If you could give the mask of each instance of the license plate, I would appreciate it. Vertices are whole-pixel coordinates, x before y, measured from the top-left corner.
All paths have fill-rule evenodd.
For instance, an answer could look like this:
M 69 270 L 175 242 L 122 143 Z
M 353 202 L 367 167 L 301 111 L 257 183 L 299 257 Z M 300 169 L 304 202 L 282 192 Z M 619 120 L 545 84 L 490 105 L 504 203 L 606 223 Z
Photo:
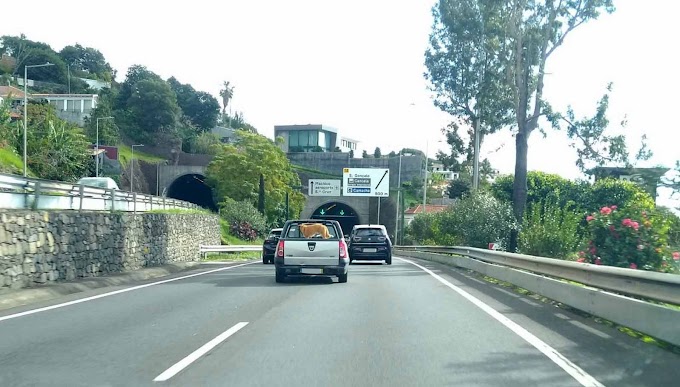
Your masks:
M 302 268 L 301 271 L 302 274 L 323 274 L 323 269 L 319 268 Z
M 377 252 L 377 249 L 375 248 L 365 248 L 364 247 L 363 252 L 369 253 L 373 253 Z

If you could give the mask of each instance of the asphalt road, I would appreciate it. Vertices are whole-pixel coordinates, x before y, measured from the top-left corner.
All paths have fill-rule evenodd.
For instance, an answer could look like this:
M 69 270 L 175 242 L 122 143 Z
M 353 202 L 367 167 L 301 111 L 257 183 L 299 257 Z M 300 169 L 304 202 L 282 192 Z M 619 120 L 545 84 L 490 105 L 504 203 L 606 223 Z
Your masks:
M 253 264 L 224 266 L 210 265 L 198 271 L 174 275 L 163 280 L 94 291 L 0 313 L 0 386 L 138 386 L 161 385 L 184 386 L 442 386 L 577 386 L 581 385 L 656 386 L 674 385 L 680 378 L 680 355 L 641 342 L 608 327 L 473 278 L 460 271 L 429 262 L 395 260 L 393 266 L 360 263 L 351 266 L 348 284 L 338 284 L 336 279 L 309 278 L 276 285 L 272 265 Z

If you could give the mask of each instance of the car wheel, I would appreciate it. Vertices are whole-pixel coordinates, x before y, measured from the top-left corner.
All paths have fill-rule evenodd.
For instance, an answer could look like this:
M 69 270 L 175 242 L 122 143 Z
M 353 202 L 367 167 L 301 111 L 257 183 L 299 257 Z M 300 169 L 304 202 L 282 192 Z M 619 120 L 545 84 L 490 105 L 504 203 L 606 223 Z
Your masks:
M 346 274 L 342 274 L 338 275 L 338 282 L 341 283 L 346 283 L 348 279 L 348 273 L 344 273 Z
M 386 258 L 385 262 L 387 265 L 391 265 L 392 263 L 392 258 L 390 254 L 387 259 Z
M 286 276 L 285 275 L 282 271 L 278 270 L 276 272 L 276 281 L 277 283 L 281 283 L 284 282 Z

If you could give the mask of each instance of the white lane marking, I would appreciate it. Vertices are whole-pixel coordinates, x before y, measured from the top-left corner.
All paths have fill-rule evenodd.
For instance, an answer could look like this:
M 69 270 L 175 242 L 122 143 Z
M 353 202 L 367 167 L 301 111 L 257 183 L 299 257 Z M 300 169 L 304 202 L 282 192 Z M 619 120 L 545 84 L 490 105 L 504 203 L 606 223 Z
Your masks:
M 561 319 L 566 320 L 570 320 L 570 317 L 567 316 L 561 313 L 554 313 L 555 316 Z
M 604 387 L 600 382 L 573 363 L 556 350 L 522 327 L 480 300 L 462 289 L 452 284 L 448 281 L 430 270 L 412 261 L 401 258 L 396 258 L 418 267 L 432 276 L 440 282 L 456 292 L 478 307 L 512 331 L 537 349 L 570 375 L 583 386 Z
M 536 307 L 540 307 L 540 304 L 537 303 L 527 299 L 521 298 L 518 299 L 532 306 Z
M 49 306 L 0 317 L 0 321 L 7 320 L 37 313 L 47 311 L 72 305 L 94 300 L 109 296 L 136 290 L 152 286 L 180 280 L 217 272 L 231 269 L 247 265 L 251 265 L 259 262 L 252 262 L 211 270 L 203 272 L 179 277 L 146 284 L 118 290 L 93 296 L 53 305 Z
M 494 289 L 505 294 L 515 298 L 519 298 L 521 299 L 519 295 L 516 294 L 501 288 L 495 287 L 491 287 Z
M 611 336 L 594 328 L 591 327 L 576 320 L 571 320 L 568 322 L 593 334 L 605 339 L 609 339 L 612 337 Z
M 171 378 L 195 361 L 244 327 L 249 323 L 247 322 L 240 322 L 202 346 L 178 362 L 156 377 L 153 381 L 165 381 Z

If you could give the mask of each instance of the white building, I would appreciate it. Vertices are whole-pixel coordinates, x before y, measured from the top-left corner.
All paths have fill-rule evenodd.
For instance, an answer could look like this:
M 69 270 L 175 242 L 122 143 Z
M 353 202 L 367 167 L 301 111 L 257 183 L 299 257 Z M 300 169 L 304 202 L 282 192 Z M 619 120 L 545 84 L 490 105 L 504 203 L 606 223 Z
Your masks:
M 432 164 L 430 173 L 435 174 L 439 174 L 443 176 L 444 180 L 450 181 L 452 180 L 456 180 L 460 177 L 458 172 L 453 172 L 445 169 L 443 164 L 439 162 L 430 163 Z
M 32 94 L 31 99 L 43 99 L 48 101 L 51 105 L 55 107 L 58 116 L 63 119 L 83 127 L 85 118 L 90 116 L 92 110 L 96 108 L 98 100 L 98 95 L 94 94 Z

